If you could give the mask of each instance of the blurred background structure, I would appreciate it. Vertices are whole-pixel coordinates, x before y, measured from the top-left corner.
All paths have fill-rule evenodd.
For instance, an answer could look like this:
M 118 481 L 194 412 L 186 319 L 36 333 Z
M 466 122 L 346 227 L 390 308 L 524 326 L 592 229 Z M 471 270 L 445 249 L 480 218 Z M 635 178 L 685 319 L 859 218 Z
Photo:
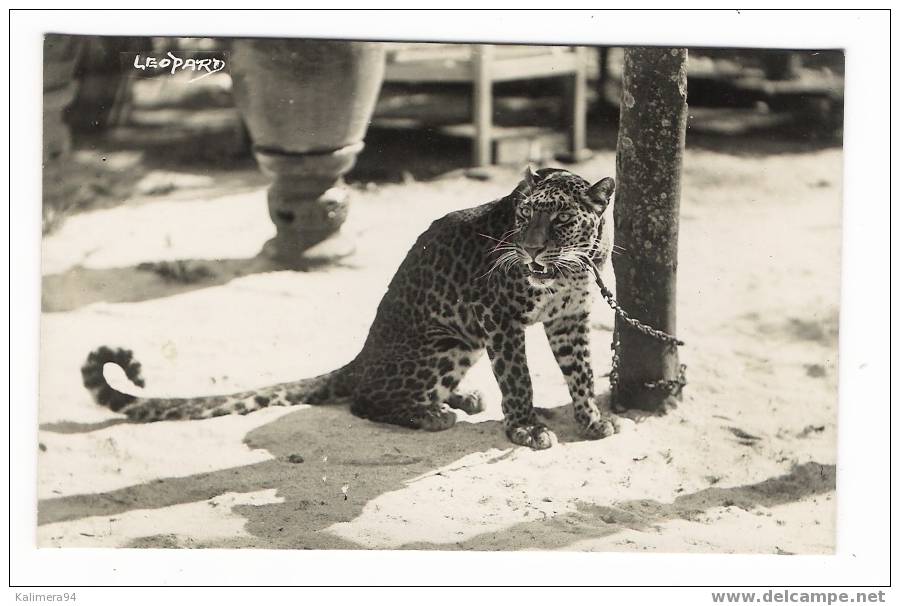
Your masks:
M 478 179 L 481 166 L 585 160 L 593 149 L 609 149 L 615 145 L 623 57 L 621 48 L 408 43 L 367 44 L 369 56 L 354 69 L 333 50 L 353 46 L 341 41 L 328 52 L 313 52 L 302 73 L 303 41 L 239 41 L 197 38 L 139 38 L 48 35 L 45 45 L 44 140 L 44 229 L 51 230 L 68 212 L 125 199 L 138 186 L 153 191 L 153 184 L 142 183 L 137 164 L 206 166 L 219 171 L 251 161 L 255 141 L 257 161 L 276 182 L 270 192 L 270 214 L 279 231 L 278 242 L 293 238 L 305 249 L 338 228 L 347 211 L 346 196 L 330 188 L 345 179 L 351 183 L 427 179 L 459 169 Z M 839 51 L 691 49 L 689 55 L 689 89 L 688 146 L 733 146 L 736 138 L 755 140 L 759 145 L 840 145 L 843 108 L 843 54 Z M 296 209 L 284 194 L 284 166 L 263 149 L 297 152 L 350 149 L 345 161 L 303 195 L 320 203 Z M 226 69 L 196 81 L 190 72 L 139 77 L 130 59 L 150 52 L 219 53 L 226 58 Z M 252 51 L 253 44 L 300 44 L 283 63 L 271 62 L 265 75 L 261 56 L 276 57 L 281 51 Z M 353 122 L 351 130 L 331 135 L 316 127 L 324 123 Z M 276 73 L 287 74 L 293 64 L 292 77 L 265 84 Z M 336 89 L 316 74 L 332 74 Z M 267 124 L 254 116 L 282 116 Z M 340 256 L 342 244 L 322 254 Z M 312 105 L 292 104 L 306 94 Z M 116 162 L 99 160 L 116 151 Z M 366 135 L 366 150 L 355 148 Z M 355 106 L 358 117 L 347 119 Z

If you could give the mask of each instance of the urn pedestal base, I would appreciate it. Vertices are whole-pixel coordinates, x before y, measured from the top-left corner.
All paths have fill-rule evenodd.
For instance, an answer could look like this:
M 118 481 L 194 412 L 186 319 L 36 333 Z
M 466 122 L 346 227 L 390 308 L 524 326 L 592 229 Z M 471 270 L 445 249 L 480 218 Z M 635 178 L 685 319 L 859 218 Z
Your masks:
M 299 268 L 331 262 L 351 254 L 354 249 L 352 242 L 338 231 L 348 215 L 349 197 L 341 177 L 352 168 L 363 146 L 362 142 L 380 89 L 384 66 L 384 49 L 381 44 L 339 41 L 275 39 L 240 39 L 233 41 L 228 59 L 231 71 L 235 99 L 254 145 L 254 153 L 261 170 L 274 179 L 268 193 L 269 214 L 276 227 L 277 235 L 265 244 L 262 254 L 285 266 Z
M 346 219 L 349 208 L 349 193 L 341 178 L 352 166 L 363 147 L 361 142 L 328 152 L 306 153 L 290 153 L 256 150 L 255 156 L 262 171 L 274 179 L 268 191 L 268 211 L 277 231 L 276 235 L 263 246 L 263 254 L 286 266 L 300 268 L 334 261 L 352 254 L 356 248 L 350 239 L 340 233 L 340 228 Z

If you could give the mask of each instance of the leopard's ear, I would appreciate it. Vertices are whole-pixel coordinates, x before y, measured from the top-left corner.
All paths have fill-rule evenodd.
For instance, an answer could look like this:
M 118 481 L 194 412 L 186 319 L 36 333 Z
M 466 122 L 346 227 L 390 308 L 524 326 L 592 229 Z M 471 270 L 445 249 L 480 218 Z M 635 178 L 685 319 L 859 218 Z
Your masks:
M 524 182 L 527 189 L 530 190 L 534 188 L 540 179 L 540 177 L 530 164 L 526 168 L 524 172 Z
M 615 183 L 614 179 L 610 177 L 606 177 L 592 186 L 588 190 L 588 196 L 596 211 L 600 214 L 606 209 L 612 197 L 615 187 Z
M 531 193 L 541 178 L 539 174 L 533 169 L 531 165 L 528 165 L 525 170 L 523 179 L 516 188 L 516 192 L 517 192 L 523 195 L 527 195 Z

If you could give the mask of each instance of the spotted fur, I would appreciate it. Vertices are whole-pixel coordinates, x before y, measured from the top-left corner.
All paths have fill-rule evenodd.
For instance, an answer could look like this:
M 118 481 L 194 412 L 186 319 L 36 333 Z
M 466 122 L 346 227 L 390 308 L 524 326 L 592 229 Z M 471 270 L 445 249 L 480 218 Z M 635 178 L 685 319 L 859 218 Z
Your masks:
M 587 438 L 603 438 L 618 430 L 614 417 L 601 413 L 595 405 L 588 338 L 591 274 L 590 265 L 603 266 L 610 252 L 610 228 L 604 215 L 615 185 L 609 177 L 592 186 L 578 175 L 558 169 L 529 170 L 522 181 L 510 195 L 475 208 L 454 212 L 434 222 L 418 239 L 397 271 L 382 300 L 364 346 L 356 358 L 342 368 L 322 376 L 231 395 L 190 398 L 141 398 L 112 389 L 102 374 L 105 363 L 119 364 L 134 383 L 143 385 L 139 366 L 128 351 L 102 348 L 90 354 L 82 370 L 84 383 L 100 402 L 136 421 L 207 418 L 228 414 L 246 414 L 264 407 L 349 400 L 352 413 L 370 420 L 429 430 L 445 430 L 456 422 L 455 408 L 471 414 L 484 410 L 480 395 L 459 393 L 456 386 L 486 349 L 501 392 L 505 430 L 512 443 L 543 449 L 552 445 L 552 432 L 536 418 L 532 403 L 532 386 L 525 353 L 525 327 L 541 322 L 573 399 L 576 420 Z

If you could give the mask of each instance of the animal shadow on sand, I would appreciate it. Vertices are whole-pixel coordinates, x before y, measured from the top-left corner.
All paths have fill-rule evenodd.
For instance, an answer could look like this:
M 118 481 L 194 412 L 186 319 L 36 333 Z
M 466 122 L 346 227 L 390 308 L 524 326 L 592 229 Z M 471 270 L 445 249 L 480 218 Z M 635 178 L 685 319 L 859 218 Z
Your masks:
M 261 253 L 255 257 L 236 259 L 184 259 L 169 261 L 148 262 L 126 267 L 94 268 L 75 266 L 62 273 L 45 275 L 42 279 L 42 312 L 63 312 L 76 310 L 94 303 L 126 303 L 153 300 L 226 284 L 241 277 L 268 272 L 291 270 L 304 271 L 319 269 L 315 264 L 287 267 Z
M 154 509 L 207 500 L 227 492 L 243 493 L 274 489 L 281 503 L 235 506 L 233 512 L 245 518 L 248 536 L 210 542 L 192 541 L 190 547 L 244 547 L 306 549 L 360 549 L 360 545 L 322 531 L 334 524 L 354 520 L 375 497 L 403 488 L 412 479 L 432 474 L 467 455 L 497 449 L 499 454 L 478 464 L 508 458 L 516 448 L 507 441 L 500 421 L 459 422 L 449 430 L 431 433 L 364 421 L 351 415 L 345 406 L 323 406 L 298 409 L 249 432 L 244 440 L 249 447 L 266 449 L 274 458 L 267 461 L 183 477 L 166 478 L 97 494 L 83 494 L 41 500 L 38 505 L 38 525 L 96 516 L 111 516 L 138 509 Z M 577 512 L 519 524 L 501 531 L 484 533 L 458 543 L 417 543 L 400 546 L 409 549 L 454 549 L 493 550 L 509 544 L 510 533 L 521 538 L 522 548 L 561 548 L 580 540 L 609 535 L 628 528 L 644 529 L 673 518 L 690 519 L 702 510 L 734 503 L 747 508 L 776 505 L 835 490 L 835 467 L 810 463 L 796 467 L 788 474 L 751 485 L 729 488 L 712 487 L 679 497 L 673 502 L 633 501 L 617 503 L 615 508 L 584 504 Z M 560 444 L 580 441 L 570 405 L 541 412 L 558 435 Z M 175 537 L 163 534 L 134 540 L 132 547 L 187 547 Z

